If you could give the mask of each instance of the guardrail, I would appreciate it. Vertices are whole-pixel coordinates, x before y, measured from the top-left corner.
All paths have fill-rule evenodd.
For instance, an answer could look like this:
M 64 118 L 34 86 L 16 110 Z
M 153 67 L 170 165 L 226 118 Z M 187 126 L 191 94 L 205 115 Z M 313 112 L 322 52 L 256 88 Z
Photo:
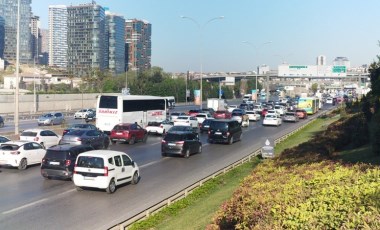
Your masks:
M 175 202 L 184 198 L 197 188 L 202 186 L 206 182 L 222 174 L 224 174 L 233 169 L 247 162 L 249 162 L 255 157 L 261 154 L 261 147 L 247 156 L 237 161 L 214 173 L 208 176 L 189 186 L 183 190 L 169 197 L 141 212 L 132 217 L 125 221 L 114 226 L 109 229 L 113 230 L 120 229 L 125 229 L 132 225 L 132 224 L 136 222 L 144 219 L 155 213 L 168 206 Z M 301 130 L 313 122 L 319 117 L 327 114 L 330 111 L 324 111 L 317 116 L 311 119 L 306 123 L 294 130 L 274 140 L 275 145 L 285 140 L 292 135 Z

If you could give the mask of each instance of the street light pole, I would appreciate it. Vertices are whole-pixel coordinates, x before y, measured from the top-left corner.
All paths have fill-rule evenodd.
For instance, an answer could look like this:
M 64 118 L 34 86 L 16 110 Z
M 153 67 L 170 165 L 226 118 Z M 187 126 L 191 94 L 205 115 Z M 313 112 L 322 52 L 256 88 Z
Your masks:
M 19 134 L 19 62 L 20 42 L 20 1 L 22 0 L 18 0 L 17 15 L 17 27 L 16 44 L 17 48 L 16 49 L 16 81 L 15 100 L 15 111 L 14 115 L 15 133 L 16 135 Z
M 190 17 L 184 16 L 179 16 L 183 19 L 187 19 L 193 22 L 198 26 L 199 32 L 199 43 L 200 61 L 200 109 L 202 109 L 203 98 L 202 93 L 203 95 L 203 65 L 202 60 L 203 62 L 202 48 L 203 42 L 202 44 L 203 34 L 203 30 L 207 24 L 215 20 L 222 19 L 225 17 L 223 16 L 221 16 L 213 18 L 210 19 L 203 24 L 202 25 L 197 21 L 194 19 Z

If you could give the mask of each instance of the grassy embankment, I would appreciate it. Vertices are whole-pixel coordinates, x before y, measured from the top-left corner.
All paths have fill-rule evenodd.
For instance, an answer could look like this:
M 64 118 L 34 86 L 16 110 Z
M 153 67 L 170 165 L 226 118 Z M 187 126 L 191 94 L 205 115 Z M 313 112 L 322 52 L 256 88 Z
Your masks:
M 232 196 L 234 191 L 238 188 L 244 178 L 250 175 L 252 171 L 261 161 L 259 158 L 255 158 L 252 162 L 246 163 L 241 166 L 234 169 L 224 175 L 214 179 L 192 193 L 187 197 L 177 202 L 146 219 L 131 226 L 129 229 L 184 229 L 182 230 L 191 229 L 205 229 L 207 225 L 211 223 L 216 211 L 220 208 L 221 204 Z M 338 119 L 338 117 L 332 118 L 318 119 L 313 122 L 302 130 L 276 146 L 275 150 L 277 154 L 284 149 L 295 146 L 308 140 L 315 134 L 327 128 L 329 124 Z

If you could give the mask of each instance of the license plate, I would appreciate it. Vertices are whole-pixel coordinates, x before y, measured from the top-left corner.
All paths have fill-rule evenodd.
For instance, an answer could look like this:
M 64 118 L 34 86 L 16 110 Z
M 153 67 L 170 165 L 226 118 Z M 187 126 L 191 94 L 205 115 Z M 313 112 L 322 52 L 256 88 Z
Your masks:
M 92 177 L 84 177 L 84 180 L 94 180 L 94 178 Z
M 215 132 L 215 135 L 221 135 L 223 133 L 219 132 Z
M 50 162 L 50 165 L 59 165 L 61 163 L 57 162 Z
M 172 143 L 168 143 L 169 146 L 175 146 L 177 144 Z
M 119 132 L 115 133 L 118 135 L 122 135 L 123 134 Z

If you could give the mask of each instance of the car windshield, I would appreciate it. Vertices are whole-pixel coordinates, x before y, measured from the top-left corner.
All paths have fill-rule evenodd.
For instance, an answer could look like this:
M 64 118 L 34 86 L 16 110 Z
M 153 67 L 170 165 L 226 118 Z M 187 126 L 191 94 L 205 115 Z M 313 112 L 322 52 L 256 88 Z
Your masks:
M 242 116 L 243 115 L 242 112 L 234 112 L 233 111 L 232 116 Z
M 268 114 L 270 115 L 268 115 L 264 118 L 267 118 L 272 119 L 277 117 L 274 115 Z
M 178 120 L 188 120 L 188 117 L 181 117 L 181 116 L 176 119 Z
M 156 127 L 161 125 L 161 122 L 148 122 L 148 126 L 156 126 Z
M 287 112 L 286 115 L 289 116 L 294 116 L 296 114 L 289 112 Z

